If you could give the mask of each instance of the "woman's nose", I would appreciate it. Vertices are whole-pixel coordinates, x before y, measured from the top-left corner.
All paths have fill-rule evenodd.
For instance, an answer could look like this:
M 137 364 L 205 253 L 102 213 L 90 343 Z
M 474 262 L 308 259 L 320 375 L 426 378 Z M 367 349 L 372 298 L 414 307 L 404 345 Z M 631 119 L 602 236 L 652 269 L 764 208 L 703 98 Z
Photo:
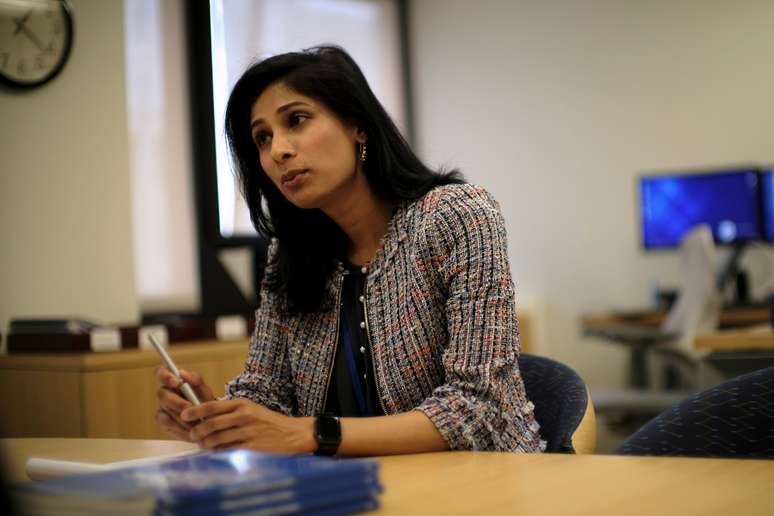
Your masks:
M 275 135 L 272 140 L 271 156 L 276 162 L 281 163 L 292 157 L 295 152 L 288 139 L 281 136 Z

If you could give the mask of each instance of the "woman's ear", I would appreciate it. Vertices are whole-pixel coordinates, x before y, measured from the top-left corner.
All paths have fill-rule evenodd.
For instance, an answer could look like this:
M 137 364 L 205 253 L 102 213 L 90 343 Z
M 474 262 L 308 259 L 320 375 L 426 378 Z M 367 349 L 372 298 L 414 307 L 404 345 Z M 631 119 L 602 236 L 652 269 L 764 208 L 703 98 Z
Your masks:
M 355 135 L 355 139 L 356 139 L 358 143 L 364 143 L 368 140 L 365 130 L 360 127 L 356 127 Z

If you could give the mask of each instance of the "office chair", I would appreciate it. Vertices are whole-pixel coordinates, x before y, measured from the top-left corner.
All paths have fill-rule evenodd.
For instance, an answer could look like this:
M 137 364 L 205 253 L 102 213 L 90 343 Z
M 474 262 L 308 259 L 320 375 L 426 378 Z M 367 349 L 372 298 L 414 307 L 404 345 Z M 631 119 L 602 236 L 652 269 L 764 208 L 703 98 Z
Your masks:
M 681 268 L 683 283 L 677 301 L 670 310 L 660 328 L 626 325 L 587 330 L 586 335 L 600 337 L 630 347 L 630 390 L 596 393 L 597 408 L 602 412 L 620 410 L 656 414 L 699 389 L 698 374 L 698 364 L 702 354 L 692 347 L 695 334 L 713 331 L 717 326 L 721 309 L 721 298 L 716 281 L 716 269 L 714 245 L 710 228 L 701 224 L 689 232 L 681 244 Z M 661 366 L 660 371 L 652 372 L 649 367 L 649 362 L 658 362 Z
M 614 453 L 625 455 L 688 456 L 699 457 L 774 458 L 774 366 L 731 379 L 716 386 L 693 395 L 681 403 L 663 412 L 627 439 Z
M 545 357 L 522 353 L 518 361 L 527 396 L 535 407 L 534 411 L 535 417 L 540 426 L 541 437 L 547 442 L 546 452 L 563 453 L 593 453 L 596 447 L 596 426 L 593 405 L 585 384 L 578 374 L 566 365 Z

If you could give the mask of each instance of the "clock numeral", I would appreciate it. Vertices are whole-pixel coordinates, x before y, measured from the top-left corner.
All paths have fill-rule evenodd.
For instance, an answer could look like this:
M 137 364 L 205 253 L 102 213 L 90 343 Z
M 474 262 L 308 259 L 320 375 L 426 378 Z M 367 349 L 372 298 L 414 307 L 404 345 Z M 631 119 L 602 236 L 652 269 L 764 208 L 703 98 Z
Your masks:
M 8 63 L 10 54 L 7 52 L 2 52 L 4 53 L 0 53 L 0 68 L 5 69 Z
M 24 60 L 20 60 L 17 64 L 17 72 L 21 75 L 26 75 L 26 65 Z
M 42 55 L 38 55 L 35 59 L 35 68 L 39 70 L 40 70 L 44 69 L 45 65 L 44 60 Z
M 62 24 L 59 22 L 55 22 L 57 23 L 54 23 L 53 31 L 55 35 L 58 35 L 62 33 Z
M 55 40 L 51 40 L 46 46 L 43 51 L 48 54 L 53 54 L 54 52 L 54 46 Z

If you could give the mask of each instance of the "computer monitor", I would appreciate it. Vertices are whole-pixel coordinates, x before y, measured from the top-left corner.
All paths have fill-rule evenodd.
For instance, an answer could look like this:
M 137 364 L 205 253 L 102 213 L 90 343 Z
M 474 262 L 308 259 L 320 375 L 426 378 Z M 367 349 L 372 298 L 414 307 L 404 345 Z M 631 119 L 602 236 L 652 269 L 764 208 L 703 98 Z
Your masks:
M 763 239 L 763 218 L 761 212 L 761 191 L 759 170 L 754 168 L 699 173 L 646 176 L 641 178 L 639 184 L 643 246 L 647 249 L 672 248 L 678 247 L 684 235 L 698 224 L 710 225 L 715 242 L 719 244 L 738 244 L 749 241 Z
M 765 240 L 769 242 L 774 242 L 774 168 L 769 168 L 762 171 L 760 175 L 760 179 L 763 219 L 764 219 L 763 226 Z

